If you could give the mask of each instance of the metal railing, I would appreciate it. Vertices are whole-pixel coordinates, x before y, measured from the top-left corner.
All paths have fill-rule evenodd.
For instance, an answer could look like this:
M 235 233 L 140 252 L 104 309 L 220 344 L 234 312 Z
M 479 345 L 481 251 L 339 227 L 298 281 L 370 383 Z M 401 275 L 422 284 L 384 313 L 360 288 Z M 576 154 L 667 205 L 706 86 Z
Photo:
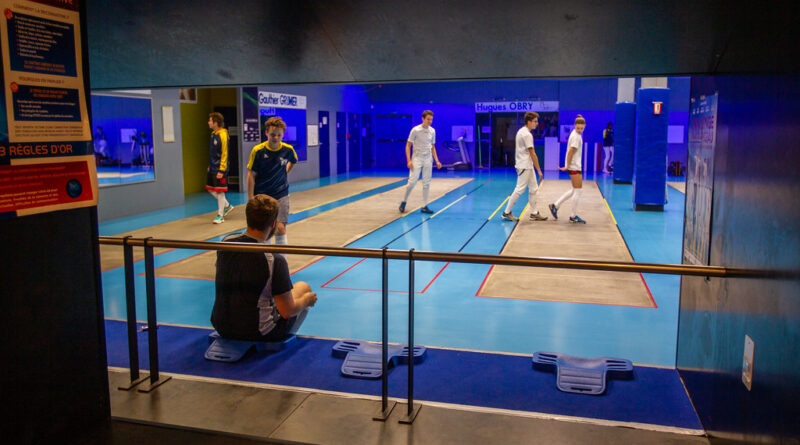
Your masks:
M 149 392 L 170 379 L 159 374 L 153 248 L 178 248 L 182 249 L 273 253 L 344 257 L 373 258 L 382 259 L 382 388 L 380 412 L 375 416 L 374 420 L 386 420 L 396 404 L 388 400 L 388 260 L 409 260 L 408 369 L 408 411 L 399 422 L 412 423 L 420 407 L 413 404 L 414 348 L 414 261 L 426 261 L 572 269 L 714 277 L 756 277 L 765 275 L 758 271 L 715 266 L 597 261 L 557 258 L 534 258 L 479 254 L 401 250 L 333 247 L 272 245 L 245 243 L 170 240 L 142 238 L 100 236 L 99 244 L 123 246 L 125 271 L 130 373 L 130 384 L 119 388 L 127 391 L 147 379 L 139 375 L 138 345 L 136 331 L 135 296 L 132 246 L 144 247 L 147 302 L 147 323 L 150 365 L 149 385 L 138 391 Z

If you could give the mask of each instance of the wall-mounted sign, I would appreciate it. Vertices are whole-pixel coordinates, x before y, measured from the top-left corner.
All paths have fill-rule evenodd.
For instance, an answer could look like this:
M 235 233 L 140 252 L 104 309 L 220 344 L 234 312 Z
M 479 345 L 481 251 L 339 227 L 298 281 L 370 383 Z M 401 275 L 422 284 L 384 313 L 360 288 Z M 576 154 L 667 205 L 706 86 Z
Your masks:
M 653 114 L 655 115 L 659 115 L 661 114 L 662 106 L 663 103 L 658 101 L 654 101 L 653 104 Z
M 87 103 L 88 95 L 84 88 L 84 65 L 80 24 L 79 1 L 35 0 L 0 0 L 0 40 L 3 67 L 0 79 L 0 176 L 0 218 L 97 205 L 97 176 Z
M 714 166 L 714 157 L 717 128 L 717 112 L 718 96 L 716 93 L 707 97 L 691 98 L 690 109 L 686 176 L 685 223 L 683 249 L 683 264 L 706 265 L 710 264 L 711 219 L 712 213 Z
M 259 107 L 289 108 L 300 109 L 306 109 L 306 96 L 295 95 L 283 93 L 279 93 L 263 91 L 258 91 L 258 103 Z
M 525 112 L 529 111 L 538 112 L 553 112 L 559 110 L 559 101 L 506 101 L 502 102 L 475 102 L 475 113 L 500 112 Z

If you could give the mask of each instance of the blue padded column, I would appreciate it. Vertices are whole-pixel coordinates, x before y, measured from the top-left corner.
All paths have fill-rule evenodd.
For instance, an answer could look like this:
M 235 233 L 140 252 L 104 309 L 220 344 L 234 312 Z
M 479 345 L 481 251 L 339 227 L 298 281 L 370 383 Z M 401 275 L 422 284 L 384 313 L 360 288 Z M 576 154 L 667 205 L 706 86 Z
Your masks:
M 635 133 L 636 103 L 632 102 L 621 102 L 616 104 L 615 115 L 615 122 L 613 172 L 614 182 L 631 183 L 633 179 L 634 141 Z
M 636 130 L 634 156 L 633 200 L 635 210 L 654 210 L 663 211 L 663 207 L 666 202 L 668 114 L 669 110 L 669 88 L 643 88 L 639 89 L 636 114 Z M 661 102 L 661 109 L 660 114 L 654 114 L 654 106 L 655 102 Z

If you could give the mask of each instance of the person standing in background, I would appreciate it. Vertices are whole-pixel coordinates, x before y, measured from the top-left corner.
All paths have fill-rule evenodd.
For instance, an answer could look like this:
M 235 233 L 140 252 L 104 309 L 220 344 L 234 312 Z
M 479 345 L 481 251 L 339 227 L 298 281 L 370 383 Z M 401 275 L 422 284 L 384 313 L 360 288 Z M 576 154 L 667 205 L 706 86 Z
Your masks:
M 614 143 L 614 133 L 613 126 L 612 122 L 609 122 L 603 132 L 603 149 L 604 153 L 603 172 L 606 173 L 610 173 L 613 169 Z
M 230 213 L 234 208 L 227 200 L 225 194 L 228 190 L 228 145 L 229 137 L 227 129 L 223 128 L 224 124 L 224 119 L 221 113 L 215 112 L 209 114 L 208 125 L 212 132 L 210 140 L 209 163 L 207 174 L 206 190 L 217 200 L 218 206 L 218 211 L 212 223 L 219 224 L 224 222 L 224 217 Z

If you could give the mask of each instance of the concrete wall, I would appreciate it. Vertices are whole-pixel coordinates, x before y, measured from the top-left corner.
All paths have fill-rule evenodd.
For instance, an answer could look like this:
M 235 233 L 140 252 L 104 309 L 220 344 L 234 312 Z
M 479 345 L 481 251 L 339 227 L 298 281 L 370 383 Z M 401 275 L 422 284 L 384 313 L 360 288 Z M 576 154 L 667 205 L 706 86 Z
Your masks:
M 797 13 L 778 2 L 763 2 L 688 0 L 651 2 L 566 0 L 552 1 L 499 0 L 489 3 L 477 0 L 444 0 L 425 3 L 425 13 L 403 1 L 344 0 L 335 2 L 242 0 L 228 5 L 209 0 L 118 0 L 113 2 L 88 0 L 92 87 L 97 88 L 281 84 L 322 82 L 355 83 L 367 82 L 545 77 L 662 76 L 712 72 L 739 73 L 771 71 L 790 72 L 798 66 L 795 24 Z M 764 44 L 783 51 L 781 57 L 771 57 Z M 265 30 L 274 31 L 265 39 Z

